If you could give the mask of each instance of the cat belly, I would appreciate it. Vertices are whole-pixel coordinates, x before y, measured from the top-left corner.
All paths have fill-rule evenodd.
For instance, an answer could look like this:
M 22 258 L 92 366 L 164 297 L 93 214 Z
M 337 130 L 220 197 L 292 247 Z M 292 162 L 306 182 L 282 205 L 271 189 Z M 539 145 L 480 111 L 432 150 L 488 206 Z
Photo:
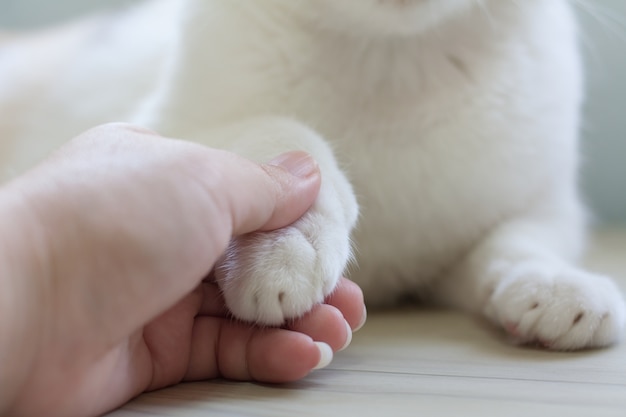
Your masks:
M 362 286 L 370 305 L 392 304 L 400 297 L 419 296 L 431 281 L 451 267 L 492 227 L 504 213 L 513 212 L 519 197 L 493 199 L 489 190 L 505 187 L 502 181 L 498 184 L 490 184 L 480 169 L 466 165 L 461 172 L 454 164 L 446 163 L 446 158 L 454 158 L 453 154 L 444 155 L 423 151 L 417 142 L 401 151 L 383 146 L 350 161 L 350 173 L 361 207 L 361 217 L 354 234 L 356 264 L 349 269 L 350 277 Z M 481 160 L 481 165 L 490 161 Z
M 391 304 L 399 297 L 422 294 L 429 284 L 458 263 L 483 237 L 504 220 L 526 215 L 544 204 L 553 204 L 539 195 L 551 195 L 553 187 L 570 188 L 565 181 L 553 172 L 561 154 L 550 151 L 554 144 L 541 138 L 549 137 L 549 133 L 540 129 L 533 130 L 511 129 L 515 117 L 506 118 L 511 122 L 499 125 L 475 118 L 465 118 L 459 109 L 456 126 L 441 124 L 433 128 L 409 122 L 391 138 L 372 134 L 376 129 L 364 124 L 352 142 L 349 137 L 328 133 L 326 137 L 341 137 L 333 143 L 338 158 L 344 162 L 353 185 L 361 208 L 360 220 L 353 234 L 355 245 L 356 264 L 349 269 L 349 276 L 362 286 L 371 305 Z M 563 173 L 572 171 L 572 166 L 561 164 Z M 540 157 L 534 150 L 540 142 L 543 152 Z

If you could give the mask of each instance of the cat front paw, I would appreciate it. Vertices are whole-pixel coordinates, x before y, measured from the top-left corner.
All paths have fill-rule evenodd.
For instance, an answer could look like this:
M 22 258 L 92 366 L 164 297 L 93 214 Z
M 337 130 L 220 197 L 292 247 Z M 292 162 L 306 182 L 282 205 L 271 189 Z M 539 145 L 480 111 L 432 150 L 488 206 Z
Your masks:
M 231 244 L 223 261 L 216 271 L 216 277 L 230 312 L 238 319 L 265 325 L 282 325 L 286 320 L 302 316 L 333 291 L 339 280 L 351 255 L 349 232 L 345 227 L 334 225 L 315 213 L 307 213 L 303 218 L 289 227 L 269 232 L 258 232 L 237 238 Z
M 544 261 L 530 261 L 517 264 L 500 265 L 492 272 L 501 275 L 485 308 L 485 314 L 492 320 L 503 327 L 516 342 L 525 344 L 536 343 L 547 348 L 557 350 L 569 350 L 607 346 L 617 341 L 623 332 L 626 316 L 625 304 L 616 285 L 607 277 L 586 272 L 558 262 Z

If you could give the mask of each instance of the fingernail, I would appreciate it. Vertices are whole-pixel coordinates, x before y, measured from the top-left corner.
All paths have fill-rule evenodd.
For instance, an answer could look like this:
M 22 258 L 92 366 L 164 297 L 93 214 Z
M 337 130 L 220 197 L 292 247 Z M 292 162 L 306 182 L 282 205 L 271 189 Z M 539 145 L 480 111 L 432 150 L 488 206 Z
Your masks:
M 272 160 L 269 164 L 272 165 L 281 167 L 289 172 L 293 175 L 302 178 L 308 177 L 314 174 L 318 169 L 318 165 L 311 155 L 302 151 L 291 151 L 281 155 Z
M 317 365 L 312 370 L 316 370 L 324 368 L 328 366 L 331 362 L 333 358 L 333 351 L 331 347 L 327 344 L 322 342 L 314 342 L 318 348 L 320 355 L 320 359 Z
M 361 321 L 353 331 L 354 332 L 356 332 L 360 330 L 365 324 L 367 320 L 367 309 L 364 305 L 363 312 L 363 313 Z
M 347 338 L 345 343 L 339 350 L 339 351 L 343 351 L 344 350 L 351 344 L 352 338 L 352 332 L 353 334 L 351 327 L 347 321 L 345 321 L 346 328 L 347 332 Z

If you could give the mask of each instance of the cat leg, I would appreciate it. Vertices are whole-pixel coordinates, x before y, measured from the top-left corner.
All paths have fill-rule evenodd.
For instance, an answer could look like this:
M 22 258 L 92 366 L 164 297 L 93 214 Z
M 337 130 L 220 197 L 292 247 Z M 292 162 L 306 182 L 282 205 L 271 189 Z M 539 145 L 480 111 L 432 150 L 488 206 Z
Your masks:
M 571 230 L 563 229 L 568 224 L 555 219 L 521 219 L 502 224 L 490 233 L 445 277 L 434 285 L 433 296 L 443 303 L 484 315 L 487 319 L 503 328 L 519 343 L 537 343 L 554 350 L 568 350 L 606 346 L 616 342 L 621 335 L 625 324 L 626 311 L 623 299 L 618 288 L 610 278 L 580 269 L 568 260 L 577 250 L 578 242 L 583 239 L 573 226 Z
M 357 219 L 358 208 L 352 187 L 340 169 L 331 150 L 324 139 L 312 130 L 299 123 L 288 119 L 267 117 L 251 120 L 214 131 L 197 141 L 233 151 L 241 155 L 257 161 L 266 163 L 278 155 L 287 151 L 302 150 L 311 154 L 319 164 L 322 175 L 322 186 L 314 206 L 300 219 L 290 226 L 275 231 L 254 233 L 234 239 L 231 243 L 223 260 L 216 270 L 216 278 L 231 312 L 239 319 L 270 325 L 280 325 L 287 319 L 300 316 L 308 311 L 333 291 L 351 256 L 350 233 Z

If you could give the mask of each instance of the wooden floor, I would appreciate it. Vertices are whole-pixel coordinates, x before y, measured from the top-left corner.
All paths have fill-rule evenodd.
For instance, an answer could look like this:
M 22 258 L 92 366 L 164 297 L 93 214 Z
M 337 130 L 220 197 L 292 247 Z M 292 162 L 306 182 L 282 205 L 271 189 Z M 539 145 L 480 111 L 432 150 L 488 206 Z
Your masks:
M 149 416 L 287 416 L 291 417 L 312 416 L 525 416 L 582 416 L 587 417 L 626 416 L 626 342 L 611 349 L 576 353 L 554 353 L 508 345 L 503 336 L 478 320 L 454 312 L 423 310 L 411 310 L 371 315 L 366 326 L 356 334 L 350 348 L 338 354 L 329 368 L 312 373 L 305 381 L 285 386 L 267 386 L 256 384 L 219 381 L 183 385 L 143 396 L 109 416 L 116 417 Z M 599 233 L 587 264 L 595 270 L 618 277 L 621 288 L 626 292 L 626 230 Z

